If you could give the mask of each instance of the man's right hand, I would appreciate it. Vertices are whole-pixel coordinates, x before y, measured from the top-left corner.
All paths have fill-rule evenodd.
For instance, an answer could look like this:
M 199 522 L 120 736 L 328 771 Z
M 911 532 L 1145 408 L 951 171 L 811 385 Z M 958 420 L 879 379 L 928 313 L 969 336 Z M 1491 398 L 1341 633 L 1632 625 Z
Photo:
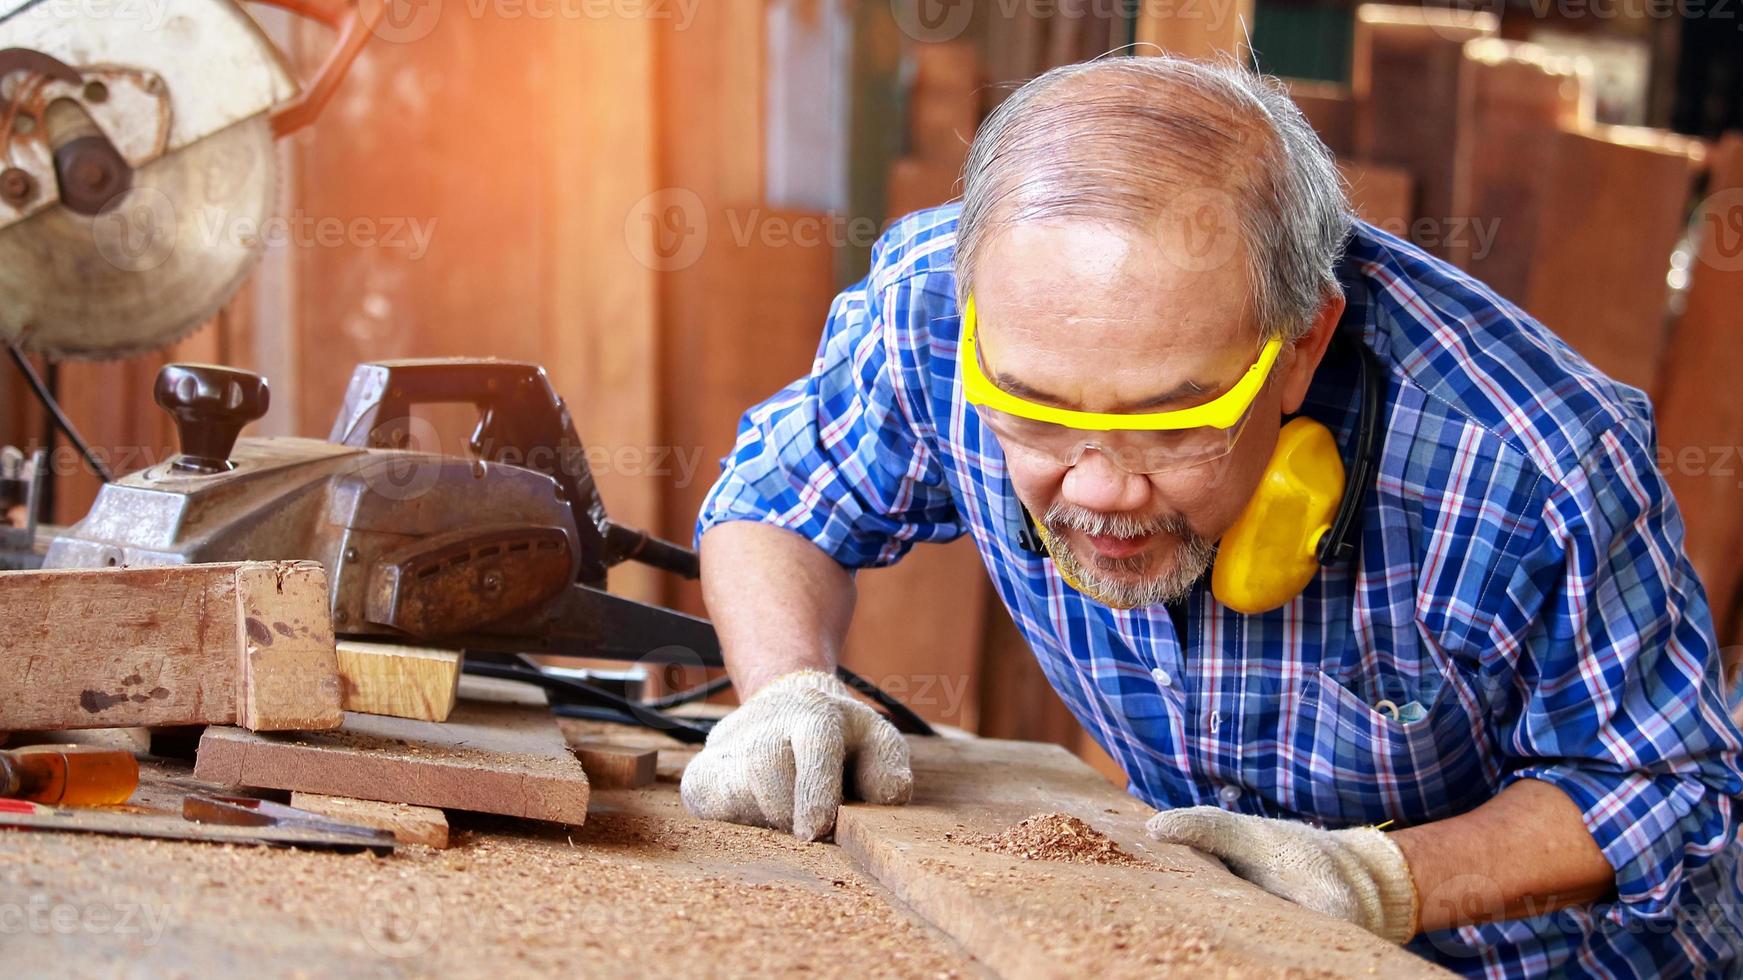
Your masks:
M 817 840 L 832 831 L 842 795 L 844 769 L 851 761 L 855 794 L 870 803 L 901 804 L 911 798 L 912 780 L 907 743 L 896 729 L 871 707 L 855 699 L 847 687 L 830 674 L 809 670 L 784 675 L 769 683 L 714 727 L 703 750 L 687 765 L 681 784 L 682 800 L 697 818 L 773 827 L 805 840 Z

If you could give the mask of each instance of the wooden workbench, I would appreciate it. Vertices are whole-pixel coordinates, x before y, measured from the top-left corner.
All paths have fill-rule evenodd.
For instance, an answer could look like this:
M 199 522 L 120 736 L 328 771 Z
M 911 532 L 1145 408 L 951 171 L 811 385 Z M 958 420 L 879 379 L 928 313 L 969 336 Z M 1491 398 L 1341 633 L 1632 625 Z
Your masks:
M 905 808 L 850 806 L 840 816 L 840 844 L 802 844 L 774 831 L 695 821 L 681 809 L 676 780 L 691 752 L 651 733 L 619 731 L 617 740 L 662 745 L 658 782 L 638 790 L 597 790 L 583 828 L 453 814 L 455 845 L 445 852 L 408 846 L 387 857 L 38 832 L 0 835 L 0 946 L 13 975 L 204 975 L 505 977 L 531 974 L 739 976 L 807 973 L 889 976 L 1145 976 L 1176 969 L 1211 975 L 1429 975 L 1438 970 L 1353 926 L 1309 914 L 1243 883 L 1201 854 L 1143 840 L 1143 808 L 1057 746 L 940 738 L 914 740 L 917 798 Z M 1119 843 L 1135 860 L 1114 865 L 1035 860 L 983 850 L 971 841 L 1045 811 L 1074 813 Z M 189 788 L 185 767 L 153 761 L 149 786 Z M 599 734 L 599 726 L 565 722 L 571 738 Z

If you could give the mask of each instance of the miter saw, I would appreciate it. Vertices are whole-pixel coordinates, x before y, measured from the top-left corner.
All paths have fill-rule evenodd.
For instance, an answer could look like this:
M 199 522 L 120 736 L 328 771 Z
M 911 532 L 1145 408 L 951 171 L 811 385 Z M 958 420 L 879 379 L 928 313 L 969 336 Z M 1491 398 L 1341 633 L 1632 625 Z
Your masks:
M 113 358 L 160 348 L 202 324 L 235 292 L 261 254 L 256 232 L 271 214 L 276 185 L 272 140 L 311 123 L 333 93 L 381 15 L 381 0 L 263 0 L 336 28 L 336 42 L 321 69 L 305 87 L 295 82 L 281 54 L 252 19 L 230 0 L 0 0 L 0 296 L 0 340 L 56 358 Z

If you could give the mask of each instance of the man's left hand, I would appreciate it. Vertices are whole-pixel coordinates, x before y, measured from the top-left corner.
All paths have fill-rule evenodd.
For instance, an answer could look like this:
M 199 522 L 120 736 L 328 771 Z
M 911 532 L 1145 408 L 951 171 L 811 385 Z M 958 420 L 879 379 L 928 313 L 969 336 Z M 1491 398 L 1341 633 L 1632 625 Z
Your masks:
M 1319 912 L 1355 923 L 1386 939 L 1402 944 L 1418 932 L 1419 904 L 1409 868 L 1400 849 L 1385 833 L 1370 827 L 1326 831 L 1303 823 L 1228 812 L 1211 805 L 1160 812 L 1147 823 L 1148 834 L 1157 840 L 1189 846 L 1219 857 L 1234 873 L 1273 894 Z

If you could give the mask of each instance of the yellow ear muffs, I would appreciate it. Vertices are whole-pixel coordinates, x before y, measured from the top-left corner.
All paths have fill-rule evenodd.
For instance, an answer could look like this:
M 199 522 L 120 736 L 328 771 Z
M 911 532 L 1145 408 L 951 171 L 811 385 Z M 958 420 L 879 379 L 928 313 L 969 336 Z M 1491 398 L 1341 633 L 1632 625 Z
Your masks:
M 1286 604 L 1306 587 L 1320 569 L 1318 546 L 1323 535 L 1330 530 L 1344 491 L 1345 473 L 1335 438 L 1324 424 L 1300 416 L 1281 427 L 1274 452 L 1256 490 L 1238 519 L 1222 536 L 1212 574 L 1212 593 L 1219 602 L 1245 615 L 1266 612 Z

